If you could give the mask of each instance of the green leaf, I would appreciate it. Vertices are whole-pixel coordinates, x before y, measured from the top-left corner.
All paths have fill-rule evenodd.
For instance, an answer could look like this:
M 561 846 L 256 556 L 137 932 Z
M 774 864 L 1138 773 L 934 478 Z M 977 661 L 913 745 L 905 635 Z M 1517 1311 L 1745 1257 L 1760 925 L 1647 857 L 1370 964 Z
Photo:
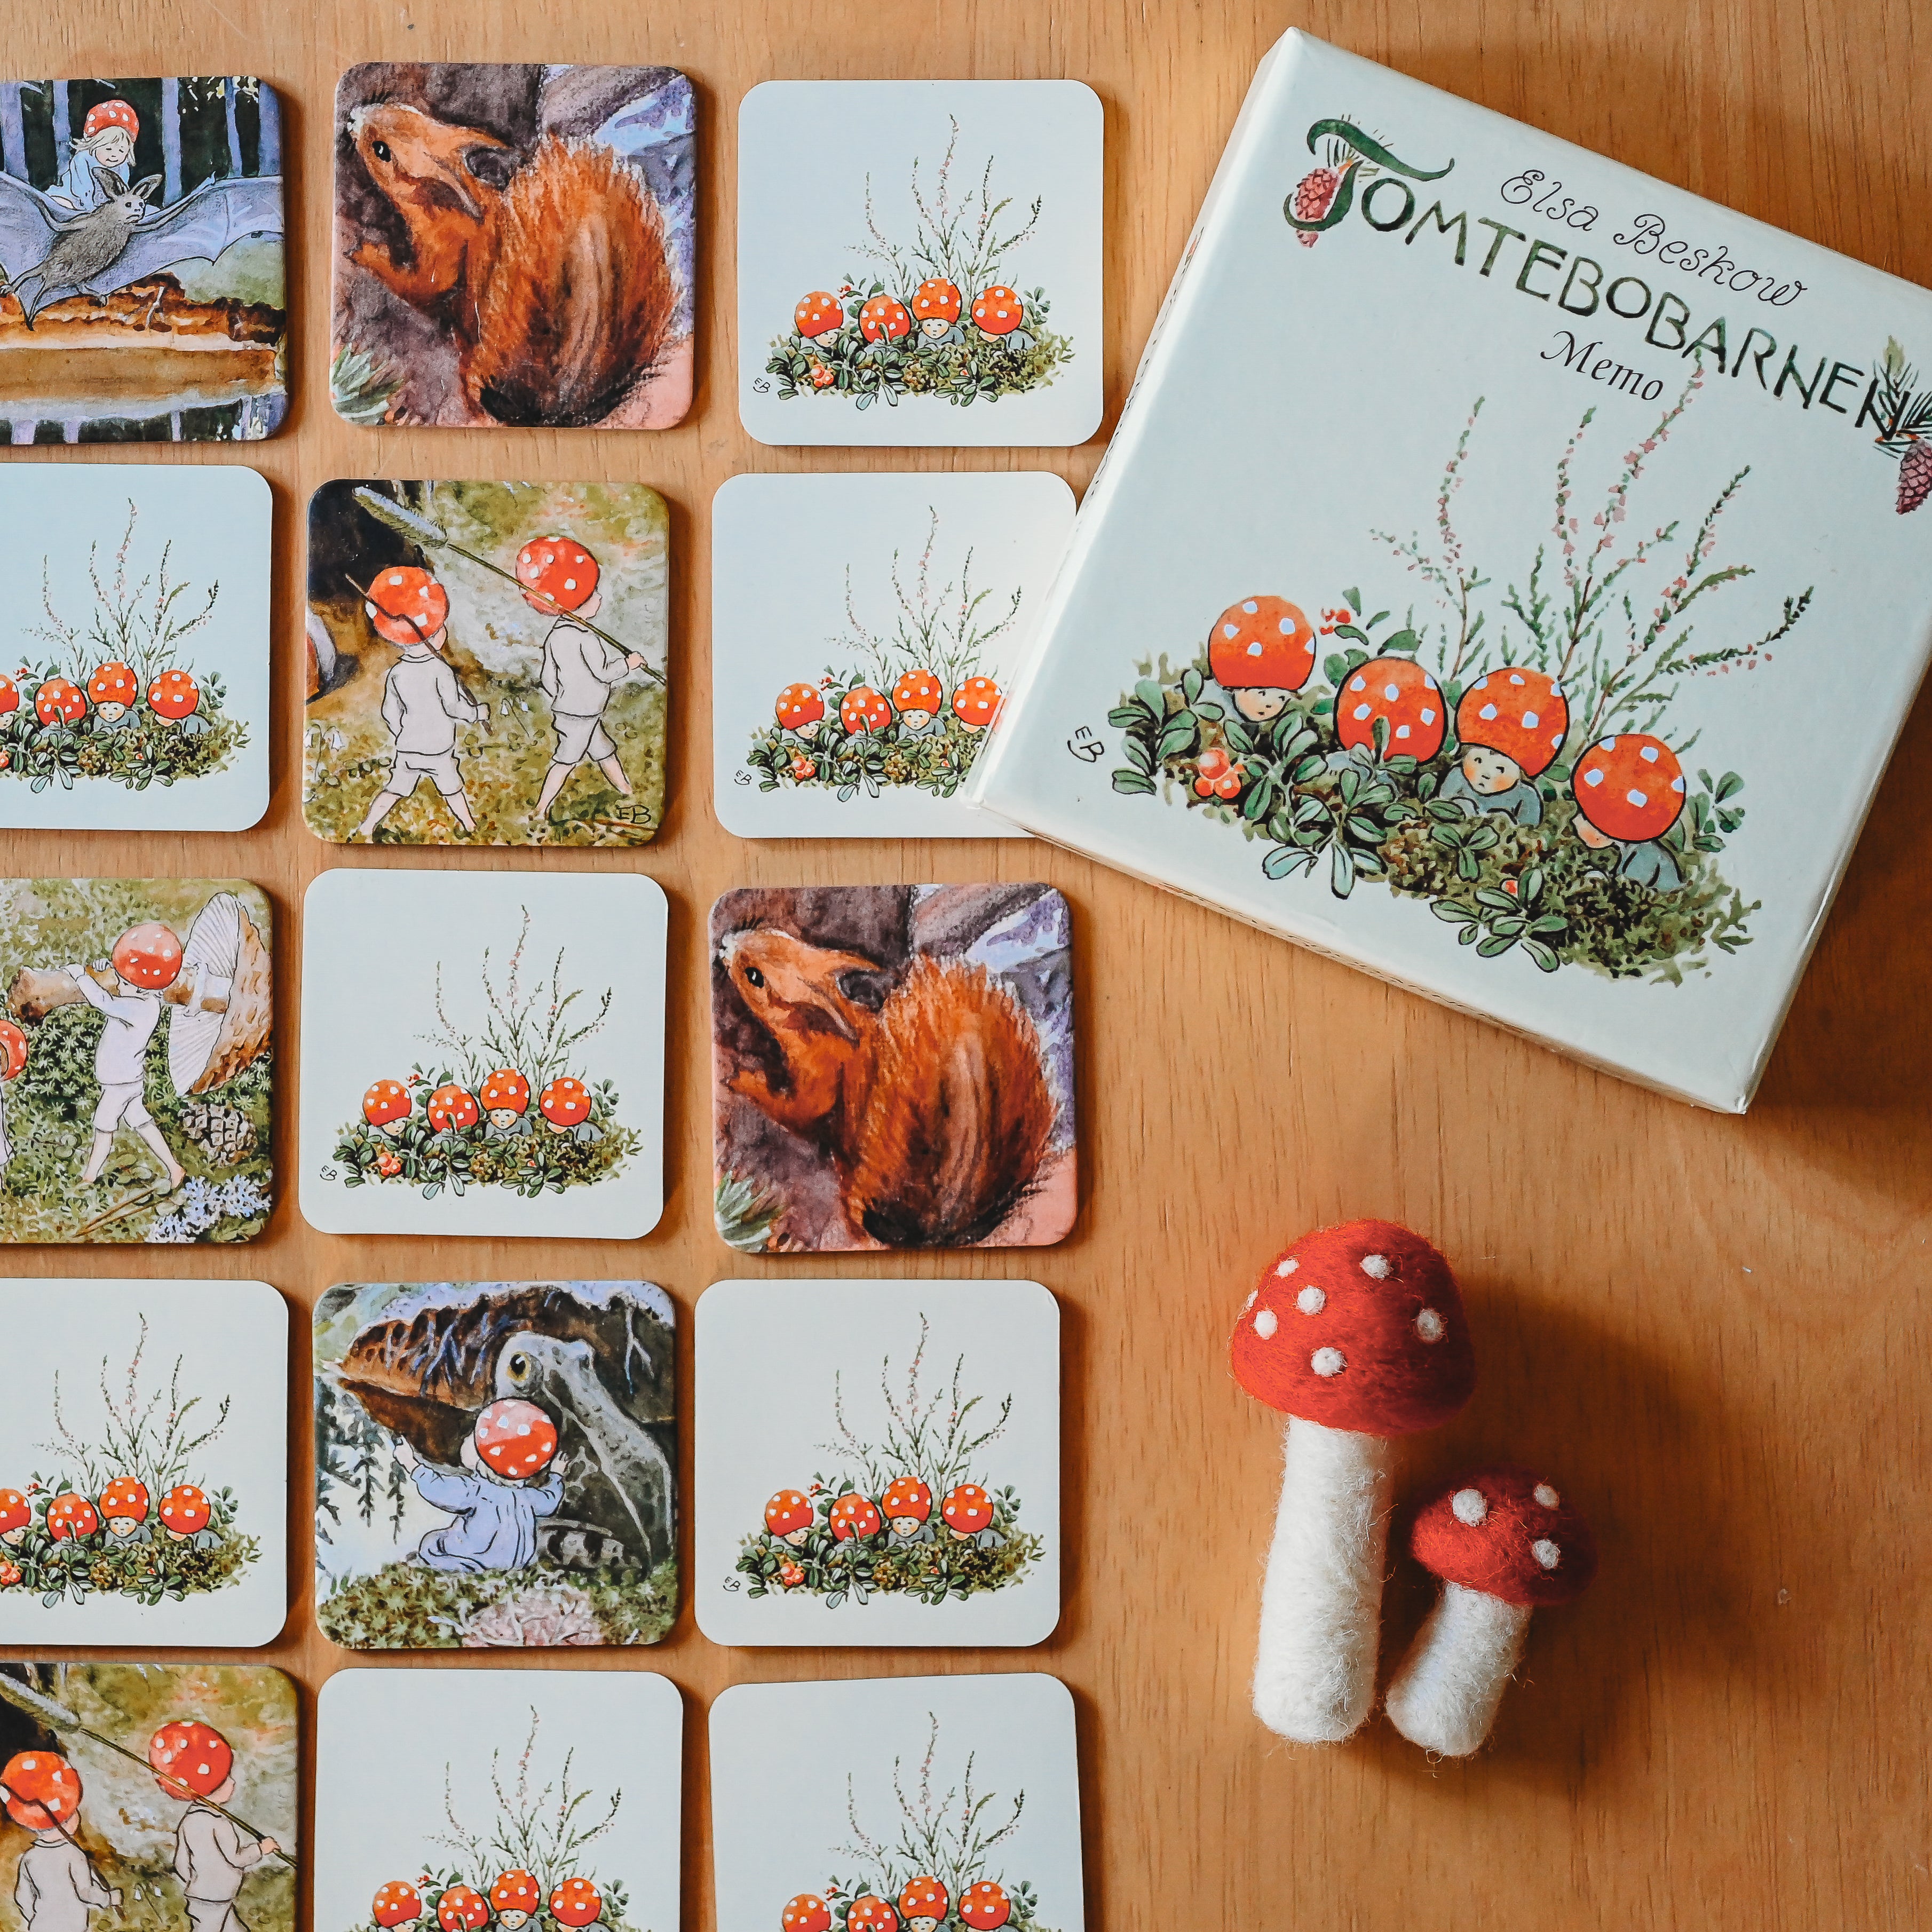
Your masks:
M 1255 750 L 1255 742 L 1252 734 L 1245 724 L 1234 718 L 1231 717 L 1226 719 L 1222 727 L 1222 736 L 1226 745 L 1238 754 L 1251 754 Z
M 1522 874 L 1520 881 L 1520 902 L 1525 907 L 1532 906 L 1541 896 L 1546 876 L 1540 866 L 1532 866 Z
M 1532 934 L 1556 934 L 1567 931 L 1568 925 L 1567 919 L 1555 914 L 1545 914 L 1533 920 L 1528 930 Z
M 1729 799 L 1743 787 L 1744 782 L 1740 776 L 1734 772 L 1726 772 L 1718 781 L 1714 790 L 1714 796 L 1720 802 Z
M 1163 734 L 1158 744 L 1156 755 L 1162 760 L 1192 751 L 1197 742 L 1197 733 L 1191 722 L 1185 727 L 1171 726 Z
M 1130 737 L 1124 740 L 1123 750 L 1130 764 L 1144 773 L 1151 774 L 1155 762 L 1154 754 L 1144 740 L 1138 737 Z
M 1493 888 L 1481 888 L 1474 896 L 1478 904 L 1508 914 L 1513 914 L 1517 909 L 1517 901 L 1507 892 Z
M 1474 924 L 1478 916 L 1472 909 L 1460 902 L 1451 899 L 1438 899 L 1431 902 L 1430 910 L 1435 916 L 1444 922 L 1460 926 Z
M 1152 779 L 1137 772 L 1117 770 L 1112 775 L 1112 788 L 1118 792 L 1129 794 L 1154 794 L 1158 788 Z
M 1146 717 L 1145 712 L 1136 704 L 1116 707 L 1108 713 L 1108 722 L 1113 728 L 1124 730 L 1134 729 L 1142 724 Z
M 1343 769 L 1339 777 L 1337 790 L 1345 807 L 1352 808 L 1362 786 L 1362 773 L 1354 766 Z
M 1144 680 L 1136 682 L 1136 695 L 1156 721 L 1165 722 L 1167 710 L 1165 692 L 1160 685 L 1150 680 Z
M 1497 957 L 1517 944 L 1517 934 L 1493 933 L 1478 943 L 1476 949 L 1478 956 L 1484 958 Z
M 1355 866 L 1348 848 L 1339 841 L 1332 845 L 1330 890 L 1337 898 L 1346 899 L 1352 893 L 1355 881 Z
M 1418 649 L 1422 640 L 1412 628 L 1405 628 L 1382 640 L 1380 647 L 1384 653 L 1412 653 Z
M 1186 704 L 1191 706 L 1198 700 L 1203 686 L 1203 680 L 1198 668 L 1190 665 L 1184 671 L 1181 683 L 1182 694 Z
M 1271 880 L 1280 880 L 1306 868 L 1312 862 L 1311 856 L 1283 845 L 1272 850 L 1264 859 L 1262 868 L 1264 876 Z
M 1218 722 L 1226 716 L 1225 707 L 1213 701 L 1195 701 L 1193 706 L 1196 716 L 1200 718 Z
M 1346 658 L 1341 652 L 1331 653 L 1324 661 L 1323 667 L 1324 675 L 1331 686 L 1339 688 L 1346 676 L 1348 667 Z
M 1343 594 L 1348 609 L 1359 611 L 1362 607 L 1362 601 L 1358 588 L 1352 586 L 1345 589 Z
M 1556 954 L 1538 939 L 1526 937 L 1522 942 L 1523 949 L 1540 970 L 1546 973 L 1555 973 L 1558 968 L 1560 962 Z

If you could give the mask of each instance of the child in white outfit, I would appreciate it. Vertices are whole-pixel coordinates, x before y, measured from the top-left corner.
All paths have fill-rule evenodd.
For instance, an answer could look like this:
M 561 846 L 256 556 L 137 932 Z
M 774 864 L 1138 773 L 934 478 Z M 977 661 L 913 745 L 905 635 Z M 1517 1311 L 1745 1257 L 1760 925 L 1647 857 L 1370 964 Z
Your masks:
M 57 1828 L 37 1833 L 18 1861 L 14 1900 L 25 1932 L 88 1932 L 92 1910 L 118 1907 L 122 1896 L 119 1890 L 106 1887 L 78 1847 Z
M 134 985 L 116 972 L 117 994 L 105 992 L 84 965 L 75 962 L 65 968 L 86 1002 L 102 1014 L 106 1022 L 95 1053 L 94 1070 L 102 1091 L 93 1116 L 93 1142 L 81 1176 L 83 1185 L 92 1185 L 98 1178 L 111 1148 L 116 1130 L 123 1123 L 131 1129 L 164 1167 L 170 1192 L 182 1184 L 185 1172 L 174 1157 L 144 1100 L 144 1064 L 146 1049 L 162 1016 L 159 992 Z

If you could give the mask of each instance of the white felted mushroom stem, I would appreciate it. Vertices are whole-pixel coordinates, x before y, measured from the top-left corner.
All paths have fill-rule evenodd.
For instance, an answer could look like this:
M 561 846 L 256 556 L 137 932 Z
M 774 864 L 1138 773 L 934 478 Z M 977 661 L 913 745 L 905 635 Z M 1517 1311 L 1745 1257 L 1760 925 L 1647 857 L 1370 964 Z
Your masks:
M 1390 1720 L 1406 1738 L 1432 1752 L 1449 1756 L 1466 1756 L 1478 1750 L 1490 1733 L 1507 1682 L 1520 1660 L 1532 1610 L 1451 1581 L 1428 1616 L 1388 1689 L 1384 1703 Z
M 1283 1480 L 1264 1578 L 1253 1697 L 1255 1713 L 1271 1730 L 1295 1742 L 1318 1743 L 1345 1740 L 1364 1721 L 1373 1703 L 1391 1475 L 1392 1445 L 1383 1438 L 1291 1418 L 1285 1435 Z

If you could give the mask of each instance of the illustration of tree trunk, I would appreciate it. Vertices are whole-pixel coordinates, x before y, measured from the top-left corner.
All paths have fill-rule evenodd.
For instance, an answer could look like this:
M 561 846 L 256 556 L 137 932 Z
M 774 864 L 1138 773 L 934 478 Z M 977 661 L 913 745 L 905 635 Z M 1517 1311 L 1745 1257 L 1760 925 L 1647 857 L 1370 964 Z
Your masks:
M 229 152 L 229 176 L 238 178 L 244 171 L 238 112 L 240 76 L 230 76 L 224 77 L 224 90 L 226 128 Z
M 28 179 L 26 152 L 24 122 L 21 100 L 21 83 L 16 82 L 0 85 L 0 170 L 22 182 Z
M 55 163 L 56 177 L 64 172 L 71 154 L 73 131 L 69 94 L 69 83 L 63 80 L 53 82 L 53 130 L 56 150 Z
M 256 96 L 259 117 L 257 174 L 265 176 L 278 176 L 280 172 L 279 113 L 278 102 L 269 86 L 259 84 Z
M 164 157 L 163 206 L 171 206 L 181 197 L 182 179 L 180 122 L 181 111 L 179 79 L 170 76 L 161 81 L 162 104 L 160 134 Z

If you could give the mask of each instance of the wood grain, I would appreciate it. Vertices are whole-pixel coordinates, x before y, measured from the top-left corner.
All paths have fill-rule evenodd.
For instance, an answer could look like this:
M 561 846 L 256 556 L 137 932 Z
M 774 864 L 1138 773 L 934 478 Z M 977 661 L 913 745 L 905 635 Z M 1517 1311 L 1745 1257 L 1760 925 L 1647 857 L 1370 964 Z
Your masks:
M 241 837 L 12 837 L 9 871 L 249 874 L 274 895 L 284 1015 L 299 992 L 295 916 L 305 883 L 326 865 L 517 866 L 525 855 L 326 849 L 302 825 L 297 791 L 302 510 L 314 487 L 338 474 L 629 478 L 656 484 L 675 506 L 674 796 L 664 838 L 636 860 L 673 898 L 668 1213 L 634 1246 L 326 1239 L 304 1228 L 287 1198 L 251 1250 L 14 1252 L 5 1272 L 263 1275 L 302 1307 L 342 1278 L 643 1274 L 664 1282 L 686 1315 L 709 1280 L 746 1271 L 814 1276 L 898 1262 L 742 1263 L 710 1231 L 704 913 L 730 885 L 1046 877 L 1077 909 L 1084 1206 L 1078 1232 L 1058 1250 L 920 1264 L 926 1274 L 1039 1275 L 1065 1306 L 1068 1606 L 1058 1636 L 1030 1654 L 725 1652 L 683 1622 L 661 1649 L 592 1660 L 668 1671 L 688 1700 L 686 1925 L 711 1926 L 704 1714 L 722 1686 L 746 1678 L 1044 1667 L 1072 1684 L 1081 1708 L 1090 1924 L 1110 1927 L 1245 1925 L 1882 1928 L 1932 1922 L 1932 1828 L 1924 1695 L 1932 1653 L 1922 1494 L 1932 1426 L 1927 1346 L 1932 1034 L 1923 1019 L 1932 703 L 1919 704 L 1752 1114 L 1719 1118 L 1621 1084 L 1060 854 L 988 844 L 746 845 L 718 830 L 709 800 L 708 501 L 739 469 L 1054 467 L 1083 486 L 1100 451 L 912 454 L 765 451 L 741 434 L 732 400 L 734 110 L 746 87 L 769 76 L 1082 77 L 1107 106 L 1109 424 L 1256 60 L 1292 24 L 1909 277 L 1932 280 L 1924 12 L 1907 0 L 1330 0 L 1289 11 L 1228 1 L 739 0 L 686 10 L 530 0 L 22 0 L 0 16 L 0 66 L 16 75 L 256 70 L 284 89 L 292 180 L 296 402 L 286 433 L 246 452 L 276 489 L 275 802 L 262 826 Z M 658 61 L 688 69 L 703 100 L 703 268 L 697 409 L 670 434 L 364 432 L 338 422 L 326 400 L 331 90 L 344 65 L 370 58 Z M 1490 1752 L 1437 1769 L 1381 1724 L 1325 1753 L 1282 1747 L 1252 1720 L 1244 1696 L 1279 1440 L 1224 1373 L 1224 1334 L 1252 1274 L 1286 1238 L 1322 1220 L 1368 1211 L 1412 1220 L 1457 1262 L 1476 1323 L 1483 1384 L 1466 1415 L 1413 1455 L 1418 1477 L 1500 1451 L 1546 1466 L 1595 1516 L 1602 1580 L 1577 1606 L 1539 1617 Z M 312 1630 L 299 1507 L 296 1610 L 271 1656 L 314 1691 L 348 1661 Z M 284 1195 L 292 1196 L 293 1028 L 280 1031 Z M 1405 1639 L 1423 1604 L 1406 1570 L 1391 1595 L 1390 1643 Z M 307 1497 L 308 1432 L 296 1418 L 292 1496 Z M 160 449 L 128 460 L 223 462 L 227 452 Z M 593 855 L 548 853 L 544 866 L 595 870 Z

